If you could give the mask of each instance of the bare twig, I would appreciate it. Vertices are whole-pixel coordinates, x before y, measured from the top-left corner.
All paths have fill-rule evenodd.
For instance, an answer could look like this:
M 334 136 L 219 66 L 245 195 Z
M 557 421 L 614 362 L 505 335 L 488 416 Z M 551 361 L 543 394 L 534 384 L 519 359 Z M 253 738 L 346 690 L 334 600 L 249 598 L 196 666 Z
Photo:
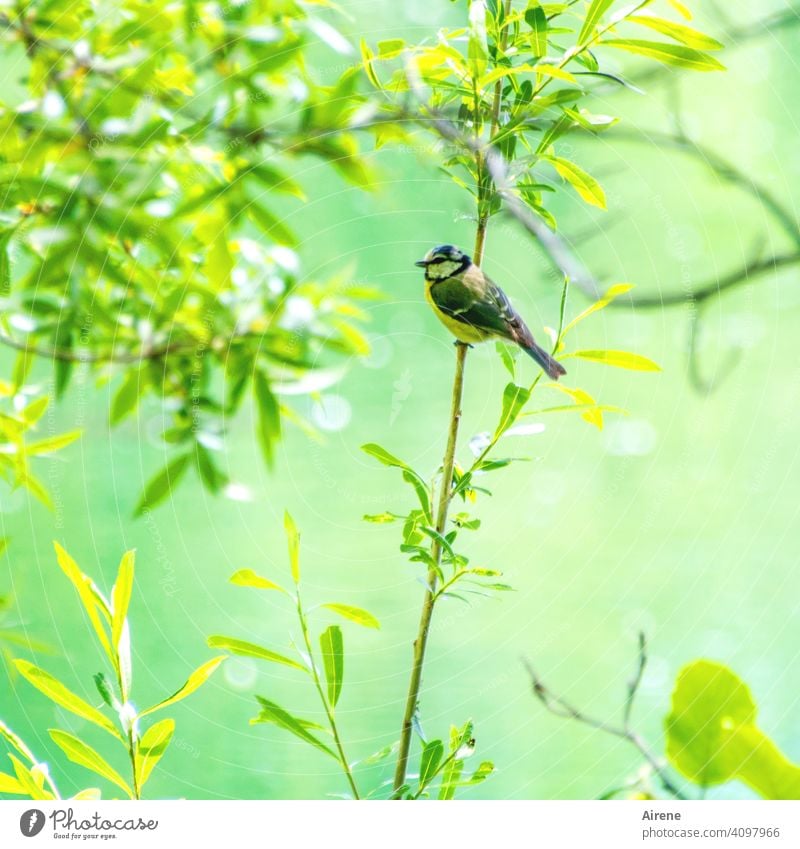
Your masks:
M 632 729 L 630 722 L 633 705 L 645 671 L 647 662 L 646 641 L 643 633 L 639 633 L 639 647 L 636 671 L 628 686 L 623 712 L 623 724 L 618 726 L 588 715 L 575 707 L 565 699 L 549 690 L 536 673 L 529 661 L 523 659 L 531 681 L 533 694 L 549 712 L 557 716 L 575 721 L 587 726 L 627 741 L 633 745 L 646 760 L 666 792 L 676 799 L 687 798 L 671 779 L 664 764 L 657 758 L 640 735 Z

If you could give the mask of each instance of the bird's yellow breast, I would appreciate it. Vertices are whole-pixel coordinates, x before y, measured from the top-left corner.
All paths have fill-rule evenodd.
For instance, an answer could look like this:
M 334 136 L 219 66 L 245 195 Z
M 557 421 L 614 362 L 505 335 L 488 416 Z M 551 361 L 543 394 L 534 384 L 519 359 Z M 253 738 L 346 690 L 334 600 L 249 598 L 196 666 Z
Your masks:
M 473 344 L 481 342 L 488 338 L 489 334 L 479 329 L 454 319 L 441 311 L 433 299 L 431 293 L 431 283 L 426 281 L 425 290 L 425 297 L 435 314 L 444 325 L 459 341 L 470 344 Z

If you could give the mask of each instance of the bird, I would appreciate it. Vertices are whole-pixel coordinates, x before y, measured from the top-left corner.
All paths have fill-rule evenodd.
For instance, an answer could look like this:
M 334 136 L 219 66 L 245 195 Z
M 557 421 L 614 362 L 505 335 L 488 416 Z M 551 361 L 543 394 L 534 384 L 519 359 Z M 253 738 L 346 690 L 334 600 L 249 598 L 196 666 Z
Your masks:
M 425 297 L 439 319 L 459 342 L 470 345 L 495 338 L 514 342 L 534 360 L 553 381 L 566 374 L 565 368 L 535 342 L 533 335 L 502 289 L 481 270 L 464 251 L 452 245 L 445 244 L 432 248 L 416 265 L 425 269 Z

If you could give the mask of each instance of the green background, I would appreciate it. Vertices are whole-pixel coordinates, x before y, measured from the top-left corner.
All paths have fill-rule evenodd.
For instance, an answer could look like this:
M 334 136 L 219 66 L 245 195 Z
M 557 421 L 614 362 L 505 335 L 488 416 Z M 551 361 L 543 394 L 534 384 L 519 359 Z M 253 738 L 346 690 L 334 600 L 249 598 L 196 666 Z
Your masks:
M 497 774 L 464 795 L 491 798 L 591 798 L 619 785 L 639 771 L 640 757 L 622 742 L 547 714 L 532 697 L 520 659 L 526 656 L 552 687 L 597 716 L 616 717 L 635 658 L 635 634 L 642 627 L 650 639 L 650 661 L 635 712 L 635 725 L 661 753 L 663 721 L 676 671 L 697 656 L 725 662 L 751 685 L 760 707 L 759 724 L 793 760 L 800 761 L 798 539 L 798 293 L 795 273 L 787 270 L 707 304 L 700 356 L 705 378 L 725 377 L 708 397 L 693 390 L 687 377 L 688 311 L 607 309 L 575 331 L 575 347 L 636 350 L 662 364 L 660 374 L 627 372 L 572 360 L 566 382 L 630 413 L 609 417 L 601 433 L 573 415 L 543 416 L 544 433 L 515 439 L 514 451 L 533 460 L 493 474 L 494 499 L 481 499 L 475 508 L 484 528 L 466 541 L 473 564 L 501 570 L 518 591 L 465 606 L 449 601 L 436 610 L 421 703 L 423 725 L 431 737 L 473 717 L 480 759 L 495 761 Z M 228 633 L 282 650 L 300 636 L 286 599 L 230 586 L 228 576 L 242 567 L 285 581 L 288 577 L 281 513 L 288 507 L 302 531 L 302 564 L 307 602 L 346 602 L 366 607 L 382 620 L 379 633 L 345 624 L 346 678 L 338 713 L 350 758 L 362 758 L 396 740 L 422 589 L 419 569 L 397 552 L 398 527 L 365 524 L 361 515 L 411 507 L 410 495 L 397 476 L 358 451 L 362 443 L 375 440 L 429 474 L 442 455 L 453 361 L 451 341 L 425 305 L 416 259 L 435 243 L 471 245 L 474 229 L 466 196 L 439 172 L 427 136 L 415 144 L 372 154 L 382 176 L 373 194 L 346 185 L 314 160 L 299 175 L 310 201 L 286 207 L 287 220 L 303 238 L 300 251 L 304 272 L 313 277 L 350 267 L 353 280 L 379 285 L 386 299 L 370 307 L 373 352 L 318 402 L 294 399 L 325 431 L 322 444 L 289 427 L 272 474 L 262 468 L 250 412 L 231 423 L 227 469 L 253 494 L 250 502 L 214 498 L 187 480 L 170 501 L 143 520 L 130 518 L 143 484 L 165 461 L 159 409 L 150 405 L 110 435 L 108 421 L 110 387 L 78 380 L 54 415 L 56 427 L 83 426 L 84 438 L 46 464 L 42 475 L 57 502 L 53 515 L 24 495 L 3 493 L 3 532 L 13 540 L 0 572 L 0 589 L 14 591 L 29 635 L 49 641 L 65 660 L 40 654 L 33 658 L 93 701 L 91 675 L 102 667 L 75 595 L 56 564 L 50 540 L 56 539 L 108 590 L 123 549 L 137 548 L 137 581 L 131 608 L 136 702 L 141 708 L 173 690 L 208 656 L 207 634 Z M 552 200 L 562 231 L 604 281 L 636 283 L 637 292 L 681 291 L 740 265 L 760 241 L 770 251 L 785 239 L 755 203 L 691 159 L 653 147 L 610 142 L 611 135 L 575 145 L 572 157 L 601 179 L 609 192 L 609 213 L 589 210 L 567 189 Z M 148 785 L 148 797 L 317 798 L 346 790 L 332 763 L 277 728 L 247 724 L 256 711 L 254 692 L 312 717 L 318 707 L 291 669 L 231 658 L 204 689 L 171 710 L 178 723 L 173 746 Z M 622 114 L 628 126 L 672 130 L 676 107 L 687 130 L 791 203 L 800 172 L 796 111 L 798 30 L 787 28 L 723 53 L 729 73 L 692 76 L 666 72 L 647 98 L 617 93 L 592 111 Z M 499 217 L 490 226 L 485 268 L 502 284 L 534 331 L 557 322 L 560 283 L 526 234 Z M 81 726 L 7 671 L 0 673 L 2 715 L 52 766 L 63 795 L 93 782 L 87 772 L 63 761 L 44 729 Z M 336 22 L 354 43 L 399 35 L 418 40 L 438 25 L 457 22 L 460 9 L 443 2 L 383 2 L 342 3 L 350 18 Z M 490 346 L 469 354 L 460 457 L 468 463 L 467 437 L 494 426 L 507 374 Z M 350 60 L 321 45 L 311 64 L 333 79 Z M 370 787 L 391 776 L 389 764 L 359 773 Z M 720 21 L 710 11 L 697 25 L 720 38 Z M 745 21 L 750 3 L 726 3 L 731 19 Z M 563 396 L 543 389 L 533 407 L 563 403 Z M 750 791 L 730 784 L 709 795 L 742 798 Z M 570 316 L 588 303 L 576 289 L 570 295 Z M 736 367 L 724 374 L 732 348 L 740 352 Z

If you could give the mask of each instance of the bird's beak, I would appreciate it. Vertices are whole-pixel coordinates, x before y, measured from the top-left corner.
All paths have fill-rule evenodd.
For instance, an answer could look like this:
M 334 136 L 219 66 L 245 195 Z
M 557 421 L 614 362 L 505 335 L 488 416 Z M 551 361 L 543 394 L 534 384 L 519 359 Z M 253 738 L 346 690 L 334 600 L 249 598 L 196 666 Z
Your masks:
M 428 263 L 428 261 L 424 259 L 422 260 L 416 261 L 414 264 L 419 267 L 423 267 L 423 268 L 427 267 Z

